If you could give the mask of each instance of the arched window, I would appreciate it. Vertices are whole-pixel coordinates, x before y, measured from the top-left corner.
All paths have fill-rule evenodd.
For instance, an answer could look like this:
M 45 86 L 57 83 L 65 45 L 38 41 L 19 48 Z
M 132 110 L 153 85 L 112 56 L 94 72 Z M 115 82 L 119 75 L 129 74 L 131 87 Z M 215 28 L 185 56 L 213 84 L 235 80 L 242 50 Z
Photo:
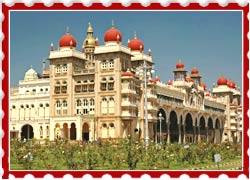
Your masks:
M 65 73 L 67 72 L 67 64 L 64 64 L 63 67 L 62 72 Z
M 63 100 L 63 106 L 64 108 L 67 107 L 67 101 L 65 100 Z
M 41 103 L 40 102 L 39 107 L 43 107 L 43 104 Z
M 57 108 L 61 107 L 61 104 L 59 100 L 56 101 L 56 106 Z
M 61 68 L 59 63 L 58 65 L 56 65 L 55 71 L 56 73 L 60 73 L 61 72 Z
M 22 105 L 20 105 L 20 108 L 24 108 L 24 106 Z
M 29 108 L 29 105 L 27 103 L 26 108 Z
M 107 114 L 108 107 L 108 103 L 106 98 L 104 97 L 103 99 L 102 97 L 101 108 L 102 106 L 101 111 L 102 109 L 102 114 Z
M 47 102 L 45 106 L 48 107 L 49 107 L 49 104 Z
M 31 104 L 31 108 L 34 108 L 34 104 Z
M 114 110 L 115 106 L 114 98 L 112 97 L 110 97 L 109 100 L 109 112 L 110 114 L 114 114 Z
M 110 69 L 114 68 L 114 60 L 112 59 L 110 60 L 109 61 L 109 67 Z
M 107 68 L 107 64 L 106 60 L 103 60 L 101 64 L 101 69 L 106 69 Z
M 90 106 L 94 106 L 95 104 L 94 99 L 90 99 Z
M 15 109 L 16 108 L 14 104 L 12 107 L 12 109 Z
M 88 106 L 88 101 L 89 100 L 85 99 L 83 101 L 83 106 Z
M 77 106 L 81 106 L 81 100 L 79 99 L 78 98 L 76 102 Z

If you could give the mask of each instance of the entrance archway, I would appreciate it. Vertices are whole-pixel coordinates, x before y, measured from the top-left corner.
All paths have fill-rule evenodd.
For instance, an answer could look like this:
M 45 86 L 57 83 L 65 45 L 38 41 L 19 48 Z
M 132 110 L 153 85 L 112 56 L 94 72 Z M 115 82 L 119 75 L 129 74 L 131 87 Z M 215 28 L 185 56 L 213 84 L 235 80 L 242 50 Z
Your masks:
M 214 143 L 213 142 L 214 138 L 213 137 L 213 122 L 211 118 L 209 118 L 208 121 L 208 142 Z
M 21 130 L 22 131 L 21 134 L 21 138 L 23 141 L 24 137 L 26 139 L 32 139 L 34 136 L 33 127 L 31 125 L 27 124 L 23 126 Z
M 82 127 L 82 140 L 85 141 L 89 141 L 89 125 L 86 123 L 84 123 Z
M 193 123 L 192 117 L 190 113 L 189 112 L 186 116 L 185 126 L 186 142 L 193 142 L 194 136 L 193 138 L 194 134 Z
M 69 124 L 65 123 L 63 125 L 63 130 L 64 138 L 67 138 L 68 140 L 68 125 Z
M 177 115 L 175 111 L 171 111 L 170 116 L 169 122 L 170 122 L 169 128 L 170 130 L 170 141 L 171 143 L 178 142 L 179 138 L 179 132 L 177 119 Z
M 202 142 L 206 142 L 206 140 L 207 136 L 206 138 L 207 134 L 206 129 L 205 120 L 203 116 L 200 118 L 200 125 L 199 123 L 200 129 L 200 139 Z
M 75 123 L 71 123 L 70 134 L 70 140 L 76 140 L 76 127 Z

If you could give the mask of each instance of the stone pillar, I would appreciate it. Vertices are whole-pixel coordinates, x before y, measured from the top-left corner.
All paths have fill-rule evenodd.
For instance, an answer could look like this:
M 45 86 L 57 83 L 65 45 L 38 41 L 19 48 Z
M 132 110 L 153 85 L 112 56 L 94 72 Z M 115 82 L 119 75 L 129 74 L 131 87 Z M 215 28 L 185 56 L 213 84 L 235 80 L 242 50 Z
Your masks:
M 168 122 L 167 125 L 168 136 L 167 137 L 167 142 L 169 145 L 170 141 L 170 131 L 169 126 L 170 122 Z
M 196 136 L 197 134 L 196 130 L 196 126 L 193 126 L 194 133 L 193 134 L 193 143 L 197 142 L 196 141 Z
M 181 144 L 181 124 L 179 122 L 178 126 L 179 138 L 178 143 Z
M 185 125 L 183 125 L 183 133 L 184 131 L 183 141 L 184 145 L 186 142 L 186 134 Z
M 209 142 L 208 129 L 208 127 L 206 127 L 206 130 L 207 142 Z
M 69 139 L 70 139 L 70 128 L 68 128 L 68 133 L 66 138 Z
M 200 126 L 198 126 L 198 142 L 202 141 L 201 140 L 200 133 Z

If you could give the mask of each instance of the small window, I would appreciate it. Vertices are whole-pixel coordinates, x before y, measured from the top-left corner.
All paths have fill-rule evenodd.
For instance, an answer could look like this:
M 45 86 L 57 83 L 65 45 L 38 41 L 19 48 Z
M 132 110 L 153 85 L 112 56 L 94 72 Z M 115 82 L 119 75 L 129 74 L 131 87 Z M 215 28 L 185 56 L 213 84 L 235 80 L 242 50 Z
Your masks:
M 103 129 L 104 128 L 108 127 L 107 126 L 106 123 L 102 124 Z
M 45 103 L 47 104 L 44 106 L 49 107 L 49 103 Z
M 45 88 L 45 91 L 48 91 L 48 88 Z
M 34 108 L 34 104 L 31 104 L 31 108 Z
M 39 107 L 43 107 L 43 104 L 39 104 Z
M 19 106 L 22 108 L 24 108 L 24 106 L 22 105 Z
M 114 128 L 114 123 L 110 123 L 109 126 L 112 128 Z
M 17 108 L 13 105 L 12 108 L 13 109 Z
M 29 105 L 26 105 L 26 108 L 29 108 Z

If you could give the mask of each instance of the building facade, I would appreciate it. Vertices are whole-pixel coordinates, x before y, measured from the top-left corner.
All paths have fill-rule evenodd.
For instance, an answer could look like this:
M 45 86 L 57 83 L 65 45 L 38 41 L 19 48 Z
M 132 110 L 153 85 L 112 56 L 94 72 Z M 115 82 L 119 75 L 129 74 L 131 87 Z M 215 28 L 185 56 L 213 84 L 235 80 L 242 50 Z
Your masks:
M 94 37 L 94 31 L 89 23 L 85 40 L 83 41 L 81 51 L 76 49 L 77 42 L 68 30 L 59 40 L 59 46 L 56 50 L 52 42 L 50 49 L 49 66 L 47 70 L 44 61 L 42 75 L 37 74 L 32 67 L 27 71 L 23 80 L 19 81 L 18 87 L 11 87 L 10 92 L 10 106 L 9 110 L 10 124 L 10 138 L 22 138 L 51 139 L 64 138 L 72 140 L 95 141 L 99 139 L 116 139 L 130 137 L 137 140 L 147 138 L 145 119 L 147 116 L 148 122 L 148 137 L 152 140 L 159 142 L 160 139 L 169 143 L 179 143 L 208 141 L 212 143 L 220 143 L 224 141 L 242 142 L 242 111 L 240 91 L 232 80 L 228 80 L 224 77 L 220 77 L 211 92 L 208 91 L 197 68 L 193 68 L 189 74 L 181 60 L 173 67 L 174 79 L 163 84 L 158 76 L 153 79 L 152 68 L 154 64 L 151 50 L 144 54 L 144 44 L 135 34 L 132 40 L 128 41 L 128 46 L 122 45 L 122 33 L 113 26 L 104 34 L 104 45 L 99 45 L 98 39 Z

